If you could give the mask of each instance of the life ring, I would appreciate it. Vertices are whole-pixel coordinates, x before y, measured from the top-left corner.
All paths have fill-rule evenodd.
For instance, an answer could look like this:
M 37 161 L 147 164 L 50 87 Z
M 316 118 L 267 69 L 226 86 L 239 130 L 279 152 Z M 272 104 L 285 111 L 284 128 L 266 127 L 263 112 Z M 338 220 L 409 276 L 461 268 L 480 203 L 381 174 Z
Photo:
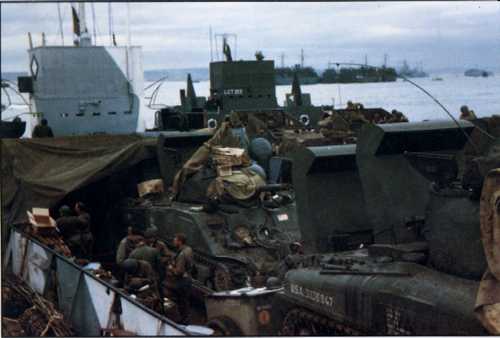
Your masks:
M 310 119 L 309 115 L 305 114 L 301 114 L 299 117 L 300 122 L 304 124 L 306 126 L 308 126 L 310 123 Z
M 208 128 L 214 129 L 217 128 L 218 124 L 217 120 L 213 118 L 212 118 L 208 120 L 207 124 Z

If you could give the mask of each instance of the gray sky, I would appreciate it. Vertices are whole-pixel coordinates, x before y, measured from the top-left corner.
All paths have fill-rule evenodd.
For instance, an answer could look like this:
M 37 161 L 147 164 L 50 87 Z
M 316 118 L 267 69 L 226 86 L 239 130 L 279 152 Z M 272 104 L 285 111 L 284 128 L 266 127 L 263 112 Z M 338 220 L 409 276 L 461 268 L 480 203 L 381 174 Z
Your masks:
M 276 60 L 279 66 L 281 52 L 285 53 L 285 64 L 292 65 L 299 62 L 300 49 L 304 47 L 306 64 L 325 69 L 329 61 L 364 62 L 364 55 L 368 54 L 369 64 L 381 65 L 385 53 L 389 54 L 389 65 L 399 66 L 404 58 L 413 64 L 421 61 L 426 69 L 481 67 L 500 70 L 500 4 L 496 2 L 441 2 L 321 3 L 247 3 L 227 2 L 223 3 L 134 3 L 130 4 L 132 44 L 143 46 L 144 69 L 207 67 L 210 58 L 209 39 L 209 26 L 216 33 L 236 33 L 238 37 L 237 58 L 252 58 L 256 50 L 262 50 L 265 56 Z M 48 44 L 61 44 L 56 3 L 32 3 L 14 4 L 1 3 L 1 61 L 2 71 L 23 71 L 27 69 L 27 32 L 32 32 L 36 44 L 40 44 L 41 32 L 46 32 Z M 109 44 L 107 4 L 95 4 L 97 37 L 98 44 Z M 126 3 L 112 3 L 114 28 L 118 36 L 118 44 L 126 42 Z M 63 18 L 65 43 L 69 44 L 72 40 L 70 4 L 62 3 L 61 8 Z M 91 6 L 87 4 L 87 20 L 89 31 L 93 31 Z

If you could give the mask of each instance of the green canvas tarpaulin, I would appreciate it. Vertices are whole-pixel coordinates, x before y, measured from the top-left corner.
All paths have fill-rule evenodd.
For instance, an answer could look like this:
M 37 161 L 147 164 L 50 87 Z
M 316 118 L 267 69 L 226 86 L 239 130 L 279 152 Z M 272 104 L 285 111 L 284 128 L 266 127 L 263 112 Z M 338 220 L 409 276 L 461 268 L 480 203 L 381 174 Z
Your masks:
M 156 157 L 156 138 L 147 138 L 136 135 L 94 135 L 88 136 L 36 139 L 1 139 L 2 178 L 2 230 L 8 225 L 26 221 L 26 211 L 34 207 L 53 207 L 68 194 L 110 175 L 133 166 L 143 160 Z

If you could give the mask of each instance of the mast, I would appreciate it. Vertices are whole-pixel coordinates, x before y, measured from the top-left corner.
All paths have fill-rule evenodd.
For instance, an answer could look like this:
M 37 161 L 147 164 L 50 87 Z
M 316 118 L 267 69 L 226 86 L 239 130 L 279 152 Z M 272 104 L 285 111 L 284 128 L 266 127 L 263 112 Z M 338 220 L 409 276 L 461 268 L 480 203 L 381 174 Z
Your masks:
M 58 1 L 57 5 L 58 15 L 59 24 L 59 28 L 61 37 L 61 42 L 64 47 L 64 38 L 63 27 L 61 11 L 60 4 Z
M 210 61 L 213 62 L 213 39 L 212 28 L 210 24 L 209 29 L 209 34 L 210 50 Z
M 302 96 L 300 84 L 297 72 L 296 70 L 294 73 L 294 76 L 292 84 L 292 94 L 294 98 L 294 102 L 296 106 L 301 106 L 302 104 Z
M 108 2 L 108 25 L 109 31 L 110 45 L 113 46 L 114 44 L 113 32 L 112 25 L 113 27 L 112 16 L 112 6 L 111 2 Z
M 94 3 L 92 1 L 91 5 L 92 17 L 93 24 L 93 28 L 94 44 L 97 44 L 96 24 L 96 20 L 95 11 Z
M 79 5 L 79 9 L 78 14 L 80 19 L 79 22 L 80 28 L 80 32 L 83 33 L 87 32 L 86 22 L 85 3 L 83 2 L 79 2 L 78 5 Z
M 126 3 L 127 15 L 127 46 L 130 47 L 131 45 L 131 39 L 130 22 L 130 3 L 128 2 Z

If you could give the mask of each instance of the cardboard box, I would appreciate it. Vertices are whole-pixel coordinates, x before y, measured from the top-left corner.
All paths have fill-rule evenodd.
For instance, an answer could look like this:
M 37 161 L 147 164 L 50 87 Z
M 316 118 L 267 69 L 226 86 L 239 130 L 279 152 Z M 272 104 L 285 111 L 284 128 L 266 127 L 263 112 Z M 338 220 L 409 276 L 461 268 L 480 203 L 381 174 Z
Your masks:
M 232 166 L 230 165 L 224 166 L 226 165 L 221 165 L 217 166 L 217 175 L 220 177 L 231 176 L 232 174 Z
M 213 157 L 214 161 L 217 165 L 228 166 L 232 166 L 249 165 L 250 160 L 246 154 L 244 149 L 240 148 L 222 147 L 214 147 L 212 151 L 213 151 Z
M 41 234 L 50 232 L 56 229 L 56 221 L 50 217 L 48 209 L 40 208 L 33 208 L 31 213 L 29 210 L 27 213 L 29 221 L 36 233 Z
M 145 181 L 137 185 L 137 186 L 139 197 L 142 197 L 147 194 L 152 193 L 160 193 L 164 192 L 164 184 L 162 179 L 155 179 L 151 180 Z
M 43 208 L 33 208 L 32 211 L 33 216 L 36 223 L 41 224 L 50 224 L 50 216 L 49 209 Z

